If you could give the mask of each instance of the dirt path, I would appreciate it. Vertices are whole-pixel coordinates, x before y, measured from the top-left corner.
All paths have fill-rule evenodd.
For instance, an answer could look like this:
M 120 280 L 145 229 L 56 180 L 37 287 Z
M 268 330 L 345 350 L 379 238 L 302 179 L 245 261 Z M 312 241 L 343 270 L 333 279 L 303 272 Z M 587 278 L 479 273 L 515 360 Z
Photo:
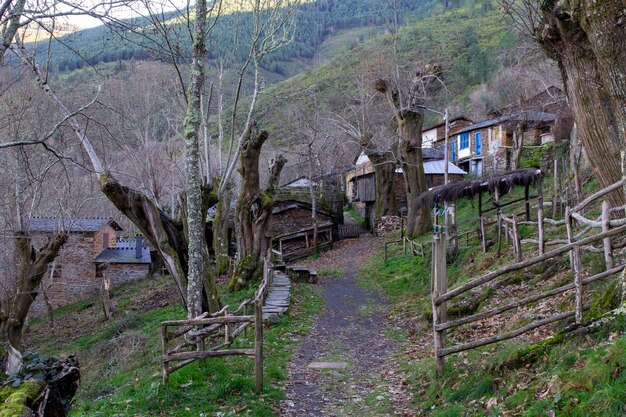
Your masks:
M 344 277 L 322 277 L 321 282 L 325 308 L 315 321 L 311 334 L 305 339 L 288 368 L 289 380 L 286 389 L 286 398 L 282 403 L 282 416 L 370 416 L 403 415 L 394 398 L 393 359 L 397 344 L 384 334 L 389 325 L 386 315 L 389 304 L 378 292 L 364 288 L 357 283 L 357 274 L 361 266 L 373 253 L 373 238 L 362 238 L 342 242 L 332 251 L 326 253 L 312 265 L 318 268 L 339 267 L 344 271 Z M 335 364 L 315 370 L 309 366 L 320 362 L 331 362 Z

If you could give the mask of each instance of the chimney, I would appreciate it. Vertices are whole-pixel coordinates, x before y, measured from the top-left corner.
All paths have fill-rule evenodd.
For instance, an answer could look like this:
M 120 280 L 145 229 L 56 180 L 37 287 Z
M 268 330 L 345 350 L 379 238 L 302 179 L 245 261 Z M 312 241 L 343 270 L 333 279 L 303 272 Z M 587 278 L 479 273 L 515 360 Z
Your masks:
M 140 259 L 142 257 L 143 247 L 143 238 L 141 235 L 137 235 L 136 237 L 135 254 L 136 259 Z

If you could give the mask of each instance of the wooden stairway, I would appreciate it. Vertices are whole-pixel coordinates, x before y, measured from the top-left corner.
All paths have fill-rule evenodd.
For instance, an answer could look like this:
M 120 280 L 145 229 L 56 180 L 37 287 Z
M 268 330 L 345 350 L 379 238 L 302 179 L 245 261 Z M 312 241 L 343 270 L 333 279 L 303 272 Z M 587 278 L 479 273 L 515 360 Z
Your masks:
M 291 281 L 285 273 L 274 269 L 273 275 L 272 284 L 269 288 L 263 308 L 263 321 L 275 321 L 277 318 L 288 310 L 290 302 Z

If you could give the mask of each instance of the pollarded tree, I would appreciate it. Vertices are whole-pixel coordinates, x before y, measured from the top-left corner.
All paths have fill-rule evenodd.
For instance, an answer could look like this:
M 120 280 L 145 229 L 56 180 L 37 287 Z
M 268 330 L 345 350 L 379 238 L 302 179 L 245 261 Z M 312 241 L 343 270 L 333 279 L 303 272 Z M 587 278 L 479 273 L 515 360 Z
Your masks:
M 257 278 L 262 271 L 262 256 L 269 247 L 273 204 L 275 194 L 279 184 L 280 174 L 287 160 L 281 155 L 272 159 L 269 167 L 270 173 L 267 186 L 262 193 L 260 185 L 259 162 L 262 146 L 268 138 L 268 131 L 259 131 L 255 123 L 250 123 L 240 155 L 239 171 L 242 178 L 241 188 L 236 210 L 239 245 L 239 259 L 235 265 L 234 274 L 228 286 L 231 291 L 237 291 L 243 288 L 250 282 Z
M 424 71 L 417 71 L 408 91 L 401 91 L 396 82 L 380 79 L 375 84 L 375 89 L 385 95 L 389 104 L 394 111 L 393 125 L 398 138 L 397 152 L 405 181 L 407 196 L 407 232 L 409 236 L 421 236 L 431 229 L 431 218 L 429 210 L 421 209 L 417 203 L 417 197 L 422 193 L 428 190 L 424 171 L 422 151 L 422 131 L 424 116 L 424 108 L 423 104 L 426 97 L 431 95 L 438 85 L 441 68 L 437 66 L 427 66 Z
M 624 161 L 620 161 L 620 152 L 626 148 L 626 62 L 623 55 L 626 48 L 626 31 L 624 27 L 624 5 L 622 0 L 567 0 L 563 1 L 549 0 L 501 0 L 506 13 L 512 15 L 519 28 L 534 39 L 548 55 L 558 63 L 579 134 L 598 182 L 603 188 L 622 179 L 622 164 L 626 165 Z M 609 204 L 616 206 L 626 204 L 626 194 L 618 190 L 608 195 Z

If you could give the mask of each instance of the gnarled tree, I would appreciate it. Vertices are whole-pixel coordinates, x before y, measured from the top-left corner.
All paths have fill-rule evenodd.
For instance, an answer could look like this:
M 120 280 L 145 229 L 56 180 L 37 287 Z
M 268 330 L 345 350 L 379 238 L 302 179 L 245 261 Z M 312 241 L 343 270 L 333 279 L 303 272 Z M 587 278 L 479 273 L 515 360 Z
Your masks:
M 6 348 L 3 365 L 3 371 L 9 373 L 18 371 L 22 367 L 23 331 L 27 315 L 37 295 L 40 284 L 48 268 L 48 265 L 54 261 L 68 237 L 65 233 L 54 234 L 42 248 L 37 249 L 31 245 L 31 237 L 26 233 L 19 231 L 16 235 L 16 257 L 15 262 L 18 266 L 17 284 L 15 293 L 7 306 L 0 306 L 0 326 L 1 332 L 0 337 Z
M 360 142 L 363 148 L 364 153 L 368 156 L 373 165 L 375 175 L 376 193 L 376 205 L 375 218 L 391 215 L 397 215 L 397 204 L 394 186 L 396 173 L 397 162 L 392 152 L 377 150 L 371 141 L 371 136 L 365 135 L 360 137 Z
M 374 87 L 377 91 L 383 94 L 394 111 L 393 126 L 398 137 L 397 145 L 400 165 L 403 171 L 407 194 L 407 232 L 409 236 L 421 236 L 431 229 L 431 219 L 430 212 L 419 207 L 417 203 L 417 197 L 423 192 L 428 190 L 423 164 L 422 145 L 422 130 L 424 117 L 423 103 L 426 96 L 430 95 L 441 71 L 440 66 L 427 66 L 424 72 L 418 71 L 412 81 L 409 90 L 403 94 L 393 82 L 379 78 Z
M 262 270 L 262 255 L 269 247 L 271 237 L 270 232 L 274 198 L 282 169 L 287 160 L 281 155 L 271 160 L 269 168 L 269 178 L 266 190 L 261 193 L 259 169 L 259 160 L 262 146 L 268 137 L 268 131 L 258 131 L 256 123 L 252 122 L 249 127 L 240 155 L 240 163 L 239 172 L 242 178 L 241 188 L 236 209 L 239 245 L 239 259 L 235 265 L 234 274 L 228 286 L 230 291 L 237 291 L 243 288 L 250 282 L 259 277 Z
M 580 137 L 596 177 L 602 188 L 622 179 L 620 152 L 626 145 L 626 60 L 623 55 L 626 48 L 626 34 L 623 0 L 567 0 L 563 1 L 549 0 L 542 1 L 536 0 L 501 0 L 506 12 L 513 16 L 520 29 L 533 38 L 551 58 L 558 63 Z M 616 206 L 626 204 L 626 195 L 619 189 L 607 196 L 610 204 Z

